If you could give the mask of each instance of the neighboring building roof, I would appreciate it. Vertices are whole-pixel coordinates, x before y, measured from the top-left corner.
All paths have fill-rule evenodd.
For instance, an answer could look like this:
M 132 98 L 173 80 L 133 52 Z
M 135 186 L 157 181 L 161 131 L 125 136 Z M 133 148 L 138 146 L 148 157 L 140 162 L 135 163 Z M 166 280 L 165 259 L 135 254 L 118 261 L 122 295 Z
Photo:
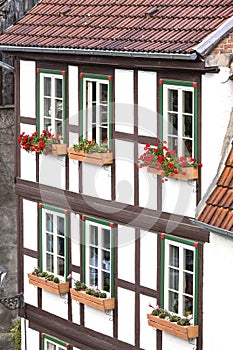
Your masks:
M 226 161 L 225 166 L 218 180 L 216 185 L 208 199 L 204 208 L 197 218 L 197 220 L 206 224 L 228 231 L 233 231 L 233 140 L 232 142 L 232 146 Z
M 211 46 L 232 30 L 233 24 L 233 9 L 232 0 L 120 0 L 43 0 L 13 26 L 6 30 L 4 34 L 0 36 L 0 50 L 7 48 L 12 51 L 22 48 L 33 48 L 79 50 L 93 50 L 117 53 L 140 53 L 144 55 L 148 53 L 181 54 L 191 54 L 200 48 L 200 53 L 205 52 Z

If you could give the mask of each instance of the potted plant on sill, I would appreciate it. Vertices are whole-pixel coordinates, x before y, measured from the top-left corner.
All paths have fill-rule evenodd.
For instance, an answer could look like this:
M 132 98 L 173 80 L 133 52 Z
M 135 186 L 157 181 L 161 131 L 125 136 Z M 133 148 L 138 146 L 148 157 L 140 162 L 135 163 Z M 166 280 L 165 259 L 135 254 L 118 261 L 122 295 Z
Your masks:
M 170 313 L 162 308 L 161 309 L 158 305 L 155 309 L 150 303 L 148 307 L 152 307 L 153 309 L 151 314 L 147 314 L 148 321 L 148 325 L 152 327 L 176 336 L 183 339 L 187 340 L 193 338 L 198 338 L 198 325 L 191 325 L 190 321 L 193 316 L 187 317 L 181 317 L 177 315 Z
M 74 286 L 75 287 L 70 289 L 71 299 L 79 302 L 80 303 L 90 306 L 94 308 L 102 311 L 107 310 L 113 310 L 115 307 L 115 299 L 113 298 L 107 298 L 107 294 L 105 292 L 101 292 L 96 286 L 89 288 L 83 283 L 79 281 L 75 281 Z M 72 279 L 71 275 L 67 277 Z
M 65 155 L 67 152 L 67 145 L 62 143 L 62 139 L 59 135 L 56 137 L 49 132 L 46 131 L 46 130 L 42 130 L 44 131 L 40 134 L 36 131 L 30 135 L 24 133 L 23 131 L 20 135 L 18 139 L 18 143 L 20 147 L 21 148 L 29 153 L 35 152 L 35 153 L 47 155 L 50 154 L 55 156 L 60 155 Z
M 161 141 L 156 143 L 152 147 L 148 142 L 144 148 L 145 152 L 138 158 L 138 168 L 147 167 L 147 171 L 150 173 L 154 173 L 162 177 L 162 182 L 164 182 L 168 177 L 183 180 L 198 179 L 198 167 L 202 167 L 202 164 L 197 162 L 195 158 L 182 156 L 180 157 L 176 156 L 176 151 L 170 149 L 166 146 L 167 142 L 165 141 Z
M 78 144 L 74 144 L 73 147 L 69 148 L 68 151 L 68 157 L 71 159 L 78 160 L 82 162 L 85 162 L 98 165 L 108 165 L 113 163 L 113 155 L 108 146 L 108 140 L 106 137 L 103 142 L 98 145 L 95 140 L 90 141 L 86 139 L 81 140 Z
M 42 272 L 38 269 L 36 267 L 32 273 L 28 273 L 29 283 L 35 286 L 56 294 L 63 294 L 69 292 L 69 282 L 61 282 L 58 277 L 56 277 L 53 275 L 46 272 Z

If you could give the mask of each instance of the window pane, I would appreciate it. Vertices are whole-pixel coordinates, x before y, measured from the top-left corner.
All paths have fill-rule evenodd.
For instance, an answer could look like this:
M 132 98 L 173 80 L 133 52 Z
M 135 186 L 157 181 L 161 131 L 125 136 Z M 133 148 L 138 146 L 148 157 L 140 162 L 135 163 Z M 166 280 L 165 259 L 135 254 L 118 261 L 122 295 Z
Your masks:
M 46 231 L 51 232 L 53 232 L 53 215 L 51 214 L 46 213 Z
M 186 156 L 186 157 L 191 156 L 192 156 L 193 152 L 193 141 L 191 140 L 184 140 L 183 144 L 182 142 L 183 146 L 183 150 L 182 154 Z
M 192 118 L 193 120 L 192 116 L 183 115 L 183 137 L 187 137 L 192 138 L 193 134 L 192 136 Z
M 45 118 L 44 119 L 44 129 L 47 131 L 51 132 L 51 119 Z
M 99 227 L 95 226 L 90 225 L 90 244 L 92 245 L 96 245 L 97 247 L 98 243 L 98 228 Z
M 98 248 L 96 248 L 90 247 L 90 265 L 95 266 L 93 267 L 98 267 Z
M 63 256 L 64 256 L 64 238 L 58 237 L 57 242 L 57 251 L 58 255 Z
M 46 234 L 46 247 L 47 251 L 53 253 L 54 251 L 53 244 L 54 246 L 53 235 L 49 234 Z
M 173 292 L 169 291 L 169 302 L 168 300 L 169 304 L 168 307 L 170 312 L 178 313 L 178 293 Z
M 51 78 L 47 77 L 44 77 L 44 96 L 51 96 Z
M 169 264 L 170 266 L 179 267 L 179 248 L 177 246 L 169 245 Z
M 169 288 L 175 290 L 177 290 L 178 292 L 179 286 L 179 271 L 171 268 L 169 268 Z
M 47 253 L 46 256 L 46 270 L 50 272 L 54 272 L 53 256 L 53 255 Z
M 192 114 L 193 112 L 193 95 L 192 91 L 184 91 L 182 92 L 183 96 L 183 113 L 187 113 Z
M 44 98 L 44 116 L 51 117 L 51 99 L 49 98 Z
M 55 100 L 55 118 L 62 119 L 62 107 L 63 109 L 62 101 L 58 100 Z
M 100 105 L 99 110 L 100 108 L 100 124 L 103 126 L 107 126 L 107 113 L 108 107 L 103 105 Z
M 55 79 L 55 97 L 62 98 L 62 79 Z
M 58 135 L 62 135 L 62 121 L 60 121 L 56 120 L 55 123 L 55 135 L 57 136 Z
M 99 131 L 100 135 L 100 139 L 101 141 L 108 137 L 107 132 L 107 128 L 100 128 Z
M 65 262 L 63 258 L 58 257 L 57 260 L 57 271 L 58 275 L 63 276 L 64 276 L 65 272 L 64 265 L 66 264 L 64 264 Z
M 56 345 L 53 344 L 49 342 L 45 343 L 47 344 L 46 349 L 47 350 L 56 350 Z
M 194 252 L 192 250 L 184 249 L 184 269 L 189 271 L 193 271 L 193 266 Z
M 107 103 L 108 101 L 108 85 L 106 84 L 100 84 L 100 103 Z
M 186 317 L 192 314 L 193 314 L 193 298 L 185 296 L 184 297 L 183 304 L 184 306 L 183 315 L 187 316 Z
M 90 285 L 93 286 L 98 286 L 98 270 L 94 268 L 90 268 L 89 270 L 90 274 L 89 278 L 90 280 Z
M 107 249 L 110 249 L 110 230 L 106 229 L 102 229 L 102 246 Z
M 58 217 L 57 220 L 57 226 L 58 224 L 57 230 L 57 234 L 60 235 L 64 236 L 64 218 L 62 217 Z
M 178 91 L 176 90 L 169 89 L 168 92 L 168 110 L 171 111 L 178 111 Z
M 104 272 L 102 272 L 102 284 L 101 289 L 105 291 L 106 292 L 110 292 L 110 273 Z
M 185 272 L 184 275 L 184 292 L 190 295 L 193 295 L 193 275 L 189 273 Z
M 110 252 L 108 251 L 103 250 L 102 253 L 102 268 L 105 270 L 110 271 Z
M 178 115 L 173 113 L 168 113 L 168 133 L 172 135 L 177 135 L 178 133 Z
M 168 136 L 168 148 L 170 148 L 172 150 L 176 151 L 177 154 L 178 152 L 178 139 L 176 137 L 172 137 Z

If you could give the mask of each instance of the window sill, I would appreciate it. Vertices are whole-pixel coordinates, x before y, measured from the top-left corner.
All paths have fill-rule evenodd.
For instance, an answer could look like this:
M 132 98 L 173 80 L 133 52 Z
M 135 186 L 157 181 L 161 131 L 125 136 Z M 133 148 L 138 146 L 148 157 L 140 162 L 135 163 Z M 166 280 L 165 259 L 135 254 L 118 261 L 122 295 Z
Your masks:
M 198 179 L 198 169 L 191 166 L 186 168 L 185 169 L 186 174 L 177 174 L 171 173 L 166 177 L 176 179 L 184 181 L 190 180 L 194 180 Z M 157 175 L 163 175 L 163 171 L 162 170 L 158 170 L 152 167 L 147 167 L 147 171 L 150 173 L 153 173 Z
M 147 314 L 148 321 L 148 325 L 152 327 L 176 336 L 183 339 L 187 340 L 193 338 L 197 338 L 198 336 L 198 325 L 192 326 L 182 326 L 164 319 L 158 317 L 151 314 Z
M 49 154 L 53 156 L 65 156 L 67 153 L 67 144 L 51 144 L 49 148 L 50 148 L 49 150 Z
M 72 147 L 68 149 L 68 156 L 69 158 L 74 160 L 78 160 L 82 162 L 86 162 L 91 164 L 102 165 L 109 165 L 113 163 L 113 153 L 85 153 L 82 151 L 74 151 L 74 149 Z
M 69 282 L 63 282 L 57 283 L 50 281 L 46 280 L 46 279 L 32 274 L 28 274 L 29 282 L 31 284 L 37 287 L 41 288 L 50 292 L 58 295 L 63 294 L 69 292 Z
M 90 295 L 87 294 L 83 291 L 75 291 L 77 290 L 71 288 L 70 290 L 71 298 L 72 299 L 81 303 L 89 306 L 102 311 L 109 310 L 113 310 L 115 307 L 115 298 L 100 298 Z

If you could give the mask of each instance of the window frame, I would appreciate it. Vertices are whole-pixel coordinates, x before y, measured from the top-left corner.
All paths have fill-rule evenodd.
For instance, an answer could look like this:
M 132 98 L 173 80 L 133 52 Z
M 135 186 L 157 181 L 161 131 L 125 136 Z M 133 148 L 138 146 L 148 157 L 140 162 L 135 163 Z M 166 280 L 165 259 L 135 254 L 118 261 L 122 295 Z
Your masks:
M 86 124 L 84 119 L 84 115 L 86 110 L 85 104 L 86 101 L 85 96 L 86 98 L 85 86 L 85 82 L 87 81 L 91 81 L 99 83 L 99 84 L 104 81 L 107 82 L 108 86 L 108 114 L 107 131 L 108 145 L 111 151 L 112 149 L 112 78 L 111 76 L 95 74 L 84 73 L 80 73 L 80 124 L 79 122 L 80 128 L 80 140 L 82 140 L 86 138 L 89 140 L 93 139 L 92 134 L 86 130 Z M 99 137 L 96 137 L 96 142 L 99 143 L 103 141 L 104 140 L 99 140 Z
M 102 291 L 106 292 L 107 297 L 114 298 L 114 258 L 115 254 L 114 247 L 114 234 L 115 228 L 113 224 L 109 222 L 90 217 L 83 216 L 82 219 L 82 281 L 90 287 L 89 283 L 88 272 L 88 266 L 90 266 L 88 262 L 89 256 L 88 250 L 89 246 L 87 243 L 89 240 L 87 236 L 88 232 L 88 228 L 90 225 L 98 227 L 98 229 L 104 228 L 110 230 L 110 267 L 109 271 L 110 275 L 110 291 L 108 292 L 104 291 L 98 284 L 98 288 Z M 100 264 L 102 259 L 99 259 L 98 269 L 100 274 L 102 269 Z M 103 247 L 99 245 L 99 251 Z
M 169 244 L 177 246 L 182 249 L 188 249 L 194 252 L 193 256 L 194 260 L 193 267 L 194 271 L 193 272 L 193 281 L 194 285 L 193 290 L 194 295 L 193 296 L 193 321 L 195 326 L 198 321 L 198 292 L 199 270 L 199 243 L 191 241 L 172 236 L 165 234 L 161 234 L 161 283 L 160 306 L 166 309 L 169 311 L 168 304 L 168 284 L 169 280 L 168 265 L 168 250 Z M 181 301 L 181 294 L 183 291 L 182 287 L 179 290 L 179 297 Z M 183 273 L 185 269 L 180 268 L 181 272 Z M 185 317 L 185 315 L 177 314 L 180 316 Z
M 43 78 L 45 77 L 49 77 L 53 79 L 54 79 L 58 76 L 60 76 L 62 80 L 62 134 L 62 143 L 66 143 L 66 78 L 65 71 L 57 70 L 52 70 L 37 68 L 37 120 L 38 134 L 42 133 L 43 129 L 45 129 L 43 120 L 44 116 L 42 115 L 41 114 L 43 110 L 43 97 L 44 95 L 42 90 L 43 84 Z M 55 128 L 51 132 L 55 137 L 57 136 L 55 133 Z M 55 123 L 55 117 L 54 115 L 53 119 L 52 123 Z
M 40 239 L 40 270 L 46 272 L 54 274 L 56 278 L 57 277 L 63 282 L 67 281 L 68 271 L 68 218 L 67 211 L 65 210 L 45 205 L 40 204 L 39 207 L 39 217 Z M 55 264 L 57 260 L 57 258 L 59 254 L 56 254 L 56 258 L 54 260 L 54 272 L 51 272 L 45 269 L 46 265 L 45 259 L 46 259 L 46 245 L 46 222 L 45 217 L 46 213 L 53 214 L 56 218 L 59 217 L 63 217 L 64 219 L 64 277 L 55 272 L 57 272 L 57 267 L 55 267 Z M 55 236 L 55 241 L 53 245 L 56 247 L 57 239 L 57 235 L 53 235 Z M 55 257 L 55 252 L 57 252 L 57 248 L 56 248 L 54 254 Z
M 70 349 L 70 344 L 64 342 L 56 338 L 50 336 L 46 334 L 42 333 L 41 335 L 42 343 L 42 350 L 47 350 L 46 343 L 50 342 L 51 343 L 55 345 L 56 345 L 56 350 L 58 350 L 58 347 L 63 347 L 63 349 L 61 350 L 65 350 Z
M 191 139 L 193 140 L 193 148 L 192 157 L 197 158 L 197 100 L 198 102 L 197 95 L 197 82 L 193 82 L 181 81 L 170 80 L 160 79 L 159 84 L 160 82 L 160 109 L 161 121 L 160 125 L 161 125 L 160 131 L 161 137 L 167 141 L 168 134 L 168 130 L 165 130 L 165 119 L 168 126 L 168 121 L 167 114 L 168 108 L 165 97 L 169 88 L 178 90 L 179 91 L 193 91 L 193 120 L 192 131 L 193 135 Z M 178 111 L 178 136 L 177 134 L 178 141 L 178 156 L 184 155 L 182 149 L 182 142 L 185 137 L 181 134 L 182 128 L 182 120 L 180 120 L 182 116 L 181 111 Z M 167 146 L 171 149 L 172 147 Z

